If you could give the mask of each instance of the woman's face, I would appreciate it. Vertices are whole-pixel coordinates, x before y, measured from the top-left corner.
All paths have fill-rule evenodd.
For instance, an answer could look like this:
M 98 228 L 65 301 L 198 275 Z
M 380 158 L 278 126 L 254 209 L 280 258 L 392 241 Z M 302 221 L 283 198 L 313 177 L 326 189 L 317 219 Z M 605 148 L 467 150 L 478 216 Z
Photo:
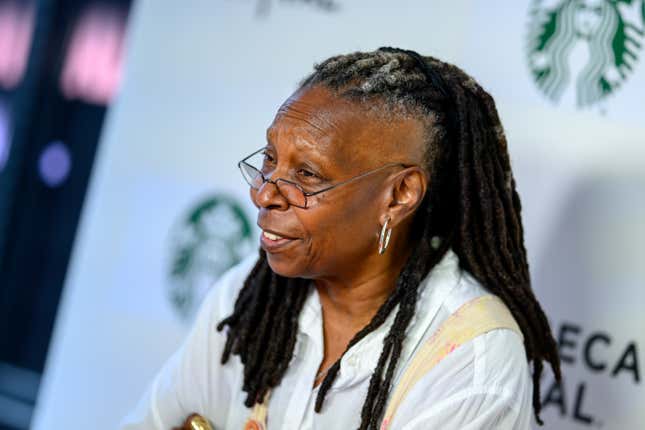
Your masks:
M 306 191 L 314 191 L 390 163 L 419 164 L 423 161 L 422 138 L 423 130 L 420 122 L 412 119 L 380 120 L 355 103 L 338 97 L 323 87 L 317 86 L 294 93 L 281 107 L 267 131 L 267 156 L 271 159 L 272 170 L 266 176 L 273 180 L 280 178 L 299 183 Z M 359 270 L 372 263 L 377 253 L 379 232 L 392 196 L 391 186 L 402 173 L 403 167 L 392 166 L 339 187 L 308 198 L 308 207 L 304 209 L 290 205 L 273 184 L 266 182 L 257 190 L 251 189 L 251 198 L 259 210 L 257 222 L 262 231 L 261 246 L 266 251 L 269 264 L 274 272 L 286 277 L 319 278 L 339 276 Z

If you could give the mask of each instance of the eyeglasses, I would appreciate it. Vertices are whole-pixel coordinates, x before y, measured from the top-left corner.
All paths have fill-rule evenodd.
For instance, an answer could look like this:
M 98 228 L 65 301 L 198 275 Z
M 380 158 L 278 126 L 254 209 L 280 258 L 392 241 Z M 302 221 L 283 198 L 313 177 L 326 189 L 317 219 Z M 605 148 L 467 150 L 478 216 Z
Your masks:
M 280 178 L 274 180 L 268 179 L 262 171 L 265 169 L 264 160 L 260 169 L 253 164 L 261 164 L 256 159 L 255 163 L 249 160 L 263 152 L 267 149 L 263 147 L 238 162 L 238 166 L 246 182 L 255 190 L 259 189 L 264 183 L 268 182 L 274 184 L 277 188 L 279 192 L 291 205 L 304 209 L 308 208 L 308 197 L 314 196 L 340 186 L 354 181 L 389 167 L 397 166 L 408 167 L 412 167 L 402 163 L 389 163 L 372 170 L 367 171 L 355 176 L 334 184 L 315 191 L 305 191 L 300 184 L 286 179 Z

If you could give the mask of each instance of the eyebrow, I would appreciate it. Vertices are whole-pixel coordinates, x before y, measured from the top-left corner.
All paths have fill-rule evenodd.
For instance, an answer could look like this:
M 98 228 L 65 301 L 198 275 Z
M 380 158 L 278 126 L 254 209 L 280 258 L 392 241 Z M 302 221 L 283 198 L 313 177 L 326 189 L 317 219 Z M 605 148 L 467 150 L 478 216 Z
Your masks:
M 319 157 L 307 152 L 301 150 L 302 146 L 295 143 L 296 147 L 297 155 L 299 155 L 298 163 L 302 166 L 305 166 L 316 171 L 324 180 L 332 180 L 333 175 L 327 167 L 328 163 L 326 159 Z M 275 145 L 270 137 L 270 133 L 271 127 L 269 127 L 266 134 L 267 142 L 264 148 L 270 149 L 277 152 Z M 307 155 L 302 156 L 303 152 Z

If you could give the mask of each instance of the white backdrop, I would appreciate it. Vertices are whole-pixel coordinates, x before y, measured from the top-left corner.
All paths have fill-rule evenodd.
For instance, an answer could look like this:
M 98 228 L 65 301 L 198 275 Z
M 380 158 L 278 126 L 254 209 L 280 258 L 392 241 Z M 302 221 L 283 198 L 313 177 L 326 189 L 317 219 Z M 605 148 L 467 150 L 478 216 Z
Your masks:
M 408 0 L 336 0 L 333 12 L 324 8 L 331 0 L 193 0 L 189 2 L 143 0 L 135 5 L 131 22 L 125 79 L 121 94 L 109 113 L 70 267 L 32 428 L 37 429 L 115 428 L 120 418 L 131 409 L 161 364 L 178 345 L 187 329 L 191 306 L 170 299 L 171 291 L 192 291 L 197 302 L 205 283 L 218 274 L 203 268 L 249 250 L 243 247 L 233 252 L 217 234 L 218 221 L 226 217 L 229 226 L 240 226 L 240 217 L 216 202 L 238 202 L 252 226 L 255 215 L 235 162 L 263 144 L 266 130 L 277 108 L 314 64 L 331 55 L 388 45 L 408 48 L 455 63 L 474 76 L 495 98 L 507 133 L 514 169 L 523 203 L 526 238 L 535 290 L 546 309 L 561 344 L 565 382 L 561 390 L 552 386 L 548 375 L 543 386 L 546 429 L 639 429 L 645 421 L 643 376 L 645 336 L 645 269 L 642 263 L 645 252 L 645 130 L 644 123 L 645 66 L 637 49 L 631 73 L 610 75 L 622 84 L 606 98 L 583 108 L 575 106 L 577 80 L 595 51 L 584 38 L 561 52 L 560 61 L 570 73 L 557 75 L 564 88 L 561 100 L 553 102 L 536 84 L 530 66 L 547 60 L 531 54 L 530 30 L 563 2 L 502 0 L 484 2 Z M 618 31 L 577 3 L 580 14 L 561 25 L 595 25 L 595 31 L 614 34 Z M 640 1 L 633 1 L 631 10 L 621 4 L 620 16 L 641 29 Z M 191 216 L 204 201 L 223 209 L 197 222 Z M 198 263 L 180 266 L 190 275 L 178 280 L 169 275 L 177 261 Z M 181 249 L 200 249 L 182 261 Z M 613 2 L 592 0 L 605 8 Z

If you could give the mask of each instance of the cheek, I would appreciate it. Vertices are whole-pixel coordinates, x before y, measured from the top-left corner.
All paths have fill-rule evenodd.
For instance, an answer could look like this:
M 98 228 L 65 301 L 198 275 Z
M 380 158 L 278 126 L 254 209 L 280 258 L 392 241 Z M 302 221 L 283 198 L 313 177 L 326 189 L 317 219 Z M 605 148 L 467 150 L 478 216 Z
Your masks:
M 330 201 L 329 209 L 323 212 L 321 207 L 320 216 L 313 220 L 303 220 L 303 224 L 307 230 L 308 252 L 314 263 L 325 265 L 346 264 L 350 262 L 344 260 L 361 258 L 372 249 L 376 250 L 378 227 L 377 223 L 378 215 L 374 206 L 374 198 L 354 198 L 335 205 Z
M 283 276 L 292 277 L 314 278 L 350 270 L 370 255 L 377 253 L 379 231 L 377 201 L 375 193 L 354 193 L 342 199 L 337 198 L 326 200 L 321 199 L 317 205 L 306 210 L 294 209 L 294 214 L 297 218 L 302 232 L 302 241 L 287 252 L 268 254 L 268 261 L 273 271 Z

